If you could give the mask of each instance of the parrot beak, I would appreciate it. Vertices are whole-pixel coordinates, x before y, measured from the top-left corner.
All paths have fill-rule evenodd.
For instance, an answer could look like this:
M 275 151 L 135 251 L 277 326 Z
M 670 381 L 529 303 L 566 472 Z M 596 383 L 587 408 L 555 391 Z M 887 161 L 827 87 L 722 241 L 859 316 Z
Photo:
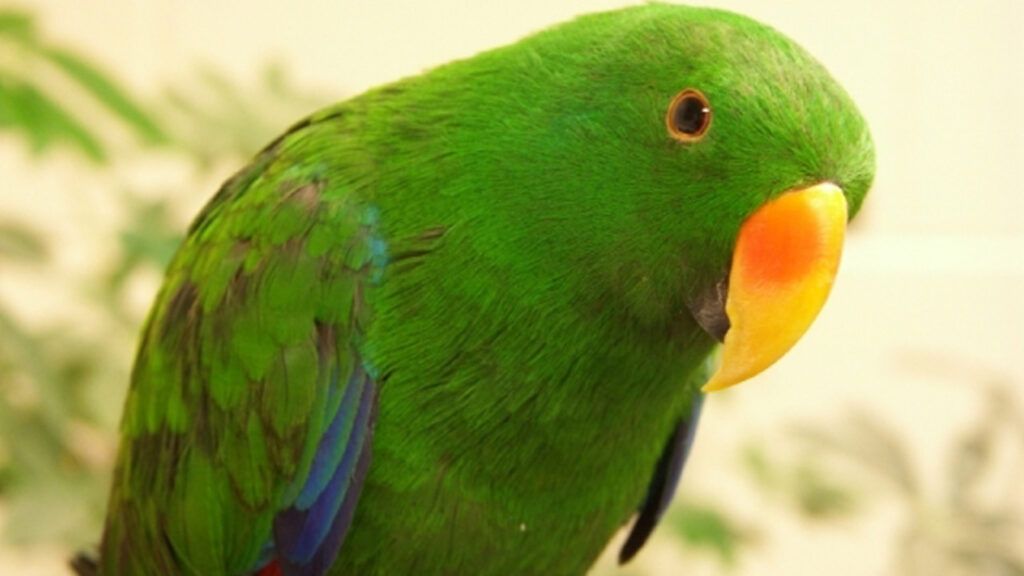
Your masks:
M 834 184 L 826 182 L 801 189 L 788 191 L 762 206 L 742 224 L 735 247 L 727 287 L 721 282 L 706 301 L 715 302 L 725 298 L 725 318 L 715 323 L 695 312 L 695 318 L 711 335 L 725 338 L 718 369 L 703 388 L 704 392 L 718 391 L 739 383 L 763 371 L 783 356 L 807 330 L 825 303 L 838 269 L 847 220 L 847 204 L 841 189 Z

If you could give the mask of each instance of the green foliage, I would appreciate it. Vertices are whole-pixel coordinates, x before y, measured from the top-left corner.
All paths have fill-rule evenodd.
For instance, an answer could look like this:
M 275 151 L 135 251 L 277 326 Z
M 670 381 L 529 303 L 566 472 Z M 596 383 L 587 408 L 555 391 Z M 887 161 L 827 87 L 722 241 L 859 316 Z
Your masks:
M 37 153 L 72 154 L 90 161 L 92 176 L 108 182 L 107 189 L 118 192 L 119 216 L 116 221 L 83 219 L 65 223 L 88 236 L 100 236 L 121 225 L 108 259 L 96 254 L 97 265 L 91 275 L 64 289 L 66 299 L 76 305 L 35 323 L 24 319 L 14 305 L 0 299 L 0 501 L 6 518 L 4 536 L 14 544 L 60 542 L 76 547 L 94 544 L 99 531 L 116 441 L 116 430 L 136 339 L 152 289 L 177 247 L 187 222 L 171 208 L 184 198 L 210 197 L 208 167 L 241 163 L 292 122 L 330 100 L 293 88 L 280 68 L 268 66 L 258 86 L 242 90 L 218 73 L 204 69 L 198 75 L 202 93 L 168 87 L 164 99 L 148 104 L 134 96 L 86 56 L 45 40 L 31 14 L 0 8 L 0 137 L 17 136 Z M 45 235 L 28 223 L 0 216 L 0 270 L 19 272 L 16 280 L 5 274 L 5 282 L 47 286 L 67 280 L 59 261 L 52 257 L 64 247 L 51 245 Z M 181 159 L 197 177 L 192 190 L 184 191 L 160 184 L 145 189 L 124 180 L 120 166 L 140 153 Z M 129 297 L 140 279 L 149 279 L 143 304 Z M 74 202 L 77 191 L 72 185 L 60 200 Z M 126 128 L 134 138 L 126 144 L 115 137 Z
M 162 128 L 145 112 L 102 72 L 94 66 L 73 53 L 62 49 L 49 47 L 44 49 L 41 53 L 110 111 L 131 127 L 144 142 L 151 144 L 163 143 L 168 140 Z
M 969 425 L 963 429 L 947 450 L 946 481 L 941 494 L 932 494 L 916 500 L 908 498 L 902 500 L 906 516 L 900 537 L 901 545 L 895 563 L 899 572 L 914 575 L 1024 575 L 1024 520 L 1021 507 L 1024 490 L 1024 408 L 1016 401 L 1007 382 L 981 387 L 984 398 L 982 407 Z
M 0 218 L 0 262 L 6 261 L 21 263 L 44 260 L 48 258 L 49 251 L 45 241 L 35 230 L 20 223 Z
M 10 311 L 0 307 L 0 437 L 5 440 L 0 444 L 0 496 L 4 499 L 9 517 L 7 536 L 17 542 L 31 542 L 43 539 L 61 539 L 81 543 L 81 527 L 84 520 L 94 525 L 99 505 L 97 497 L 106 481 L 105 468 L 97 467 L 89 452 L 88 437 L 75 437 L 83 432 L 81 426 L 97 422 L 85 401 L 86 388 L 95 385 L 102 379 L 122 375 L 116 372 L 104 372 L 102 350 L 77 336 L 62 330 L 31 330 L 19 325 Z
M 756 482 L 759 488 L 772 497 L 778 498 L 795 508 L 807 520 L 830 520 L 847 516 L 857 509 L 858 499 L 853 487 L 839 480 L 839 476 L 824 468 L 819 460 L 806 453 L 795 459 L 787 459 L 778 455 L 770 455 L 760 444 L 749 444 L 742 451 L 742 462 L 747 472 Z
M 733 567 L 742 548 L 754 541 L 754 533 L 748 528 L 743 527 L 727 513 L 720 509 L 705 503 L 697 503 L 690 500 L 683 500 L 672 508 L 665 521 L 686 547 L 698 550 L 705 550 L 714 554 L 724 567 Z
M 121 203 L 131 216 L 125 220 L 125 224 L 118 236 L 118 256 L 109 269 L 102 274 L 92 292 L 101 307 L 134 333 L 139 327 L 140 318 L 128 310 L 125 301 L 132 279 L 148 273 L 154 275 L 162 272 L 169 263 L 182 239 L 182 223 L 173 217 L 169 200 L 165 197 L 157 199 L 143 198 L 128 192 L 122 192 Z
M 85 544 L 100 515 L 110 462 L 112 416 L 96 412 L 96 395 L 118 404 L 126 375 L 125 354 L 115 348 L 131 341 L 125 334 L 108 334 L 105 340 L 94 339 L 71 317 L 40 328 L 25 322 L 15 311 L 0 301 L 0 493 L 8 519 L 5 535 L 16 543 L 29 543 L 56 539 L 77 544 Z M 0 11 L 0 132 L 7 131 L 24 139 L 37 154 L 62 145 L 99 165 L 110 159 L 105 122 L 118 118 L 151 144 L 163 140 L 162 130 L 124 91 L 84 58 L 43 41 L 30 14 L 5 10 Z M 49 258 L 53 251 L 42 234 L 24 223 L 6 219 L 0 222 L 0 267 L 19 270 L 28 278 L 42 282 L 55 280 L 58 265 Z M 89 96 L 111 112 L 111 118 L 97 119 L 77 110 Z M 115 307 L 97 310 L 101 316 L 115 313 Z M 65 94 L 69 85 L 74 91 L 70 98 Z
M 828 426 L 814 425 L 803 425 L 794 427 L 793 436 L 813 451 L 822 454 L 827 453 L 856 463 L 865 471 L 888 484 L 891 488 L 911 498 L 920 492 L 920 481 L 913 468 L 912 461 L 905 443 L 896 430 L 866 412 L 856 411 L 849 414 L 843 419 Z
M 103 161 L 106 157 L 105 150 L 98 140 L 87 128 L 68 113 L 55 101 L 47 96 L 38 88 L 30 83 L 0 72 L 0 128 L 17 130 L 26 136 L 35 152 L 41 152 L 59 143 L 67 143 L 75 146 L 93 161 Z
M 114 119 L 131 130 L 144 142 L 151 144 L 165 143 L 167 139 L 160 125 L 116 83 L 95 65 L 65 48 L 52 44 L 40 35 L 31 14 L 10 10 L 0 10 L 0 130 L 14 130 L 27 139 L 35 152 L 40 153 L 60 144 L 70 145 L 95 162 L 108 160 L 107 122 Z M 83 98 L 99 103 L 111 117 L 95 118 L 88 114 L 70 111 Z
M 278 64 L 269 64 L 263 69 L 261 85 L 254 87 L 238 87 L 222 74 L 208 67 L 200 67 L 195 83 L 188 83 L 188 88 L 169 87 L 159 108 L 171 128 L 174 142 L 186 150 L 202 166 L 209 166 L 214 160 L 223 159 L 226 154 L 247 158 L 268 142 L 268 137 L 279 134 L 304 115 L 328 102 L 330 98 L 320 95 L 300 92 L 293 85 L 284 68 Z
M 945 477 L 939 489 L 926 485 L 906 445 L 894 428 L 867 413 L 855 412 L 833 423 L 795 426 L 793 437 L 804 452 L 796 466 L 773 464 L 762 448 L 752 447 L 745 454 L 746 467 L 758 484 L 770 493 L 783 495 L 804 516 L 817 519 L 847 517 L 861 509 L 851 491 L 831 478 L 856 478 L 863 489 L 888 495 L 901 511 L 902 519 L 892 564 L 894 573 L 907 576 L 1024 575 L 1024 523 L 1020 507 L 1024 486 L 1024 410 L 1015 400 L 1008 383 L 977 387 L 982 395 L 982 406 L 972 422 L 957 434 L 947 450 Z

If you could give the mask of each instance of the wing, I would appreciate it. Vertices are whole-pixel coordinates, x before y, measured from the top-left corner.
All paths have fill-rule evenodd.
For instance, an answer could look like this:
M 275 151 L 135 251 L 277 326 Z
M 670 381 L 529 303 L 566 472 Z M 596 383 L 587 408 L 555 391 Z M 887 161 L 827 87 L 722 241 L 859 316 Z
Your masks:
M 703 402 L 703 395 L 698 392 L 693 399 L 690 414 L 680 420 L 668 442 L 658 462 L 645 499 L 634 524 L 619 553 L 619 564 L 627 563 L 642 548 L 671 502 L 692 446 Z
M 306 124 L 262 153 L 251 166 L 229 181 L 196 220 L 174 261 L 143 334 L 126 403 L 119 456 L 101 554 L 103 574 L 146 574 L 243 575 L 270 568 L 291 575 L 322 575 L 337 554 L 349 526 L 369 463 L 377 393 L 375 376 L 359 355 L 359 341 L 369 316 L 361 294 L 383 267 L 383 244 L 376 236 L 376 211 L 352 198 L 349 175 L 313 154 L 338 138 L 337 131 L 320 124 Z

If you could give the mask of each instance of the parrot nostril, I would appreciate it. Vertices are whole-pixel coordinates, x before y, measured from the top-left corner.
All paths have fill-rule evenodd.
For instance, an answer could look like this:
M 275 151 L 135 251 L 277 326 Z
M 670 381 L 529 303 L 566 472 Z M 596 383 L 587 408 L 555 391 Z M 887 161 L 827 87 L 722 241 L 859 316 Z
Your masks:
M 726 313 L 725 307 L 728 293 L 729 276 L 725 275 L 721 280 L 701 291 L 687 301 L 687 307 L 697 324 L 707 333 L 719 342 L 724 342 L 725 336 L 730 328 L 730 321 Z

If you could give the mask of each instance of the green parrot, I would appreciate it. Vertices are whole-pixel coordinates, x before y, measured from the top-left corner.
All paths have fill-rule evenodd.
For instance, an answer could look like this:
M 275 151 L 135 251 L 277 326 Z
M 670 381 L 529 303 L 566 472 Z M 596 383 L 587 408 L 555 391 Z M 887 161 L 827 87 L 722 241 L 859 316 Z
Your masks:
M 583 574 L 622 525 L 634 522 L 619 559 L 626 561 L 640 549 L 670 501 L 695 433 L 703 393 L 731 386 L 765 369 L 796 343 L 821 308 L 837 271 L 846 223 L 860 206 L 874 176 L 874 150 L 867 126 L 847 94 L 811 56 L 780 33 L 745 17 L 719 10 L 651 4 L 577 18 L 503 47 L 377 88 L 314 114 L 271 143 L 220 189 L 191 225 L 143 330 L 123 416 L 122 437 L 99 556 L 74 561 L 81 574 L 230 576 Z

